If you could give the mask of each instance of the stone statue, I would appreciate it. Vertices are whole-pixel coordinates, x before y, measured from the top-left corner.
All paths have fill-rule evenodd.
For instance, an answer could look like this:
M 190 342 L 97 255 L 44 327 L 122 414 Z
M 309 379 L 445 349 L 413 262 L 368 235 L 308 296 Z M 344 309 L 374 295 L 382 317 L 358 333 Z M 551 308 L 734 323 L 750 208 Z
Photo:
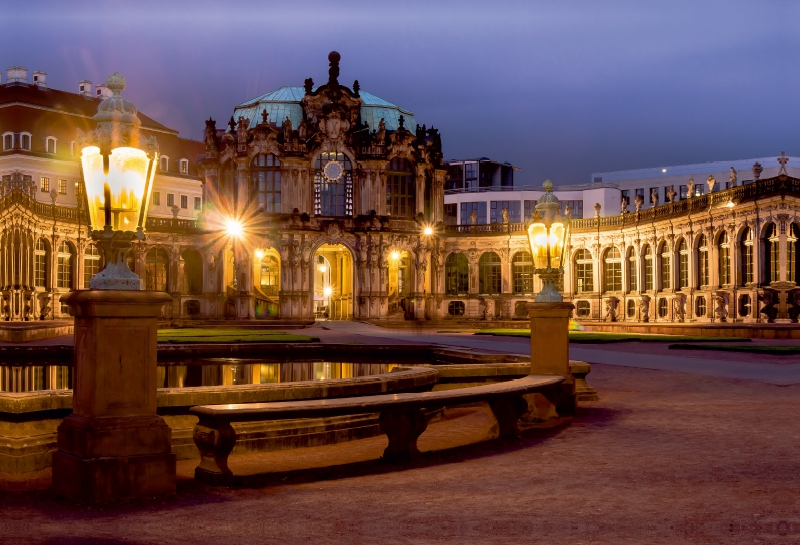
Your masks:
M 713 175 L 713 174 L 708 177 L 706 182 L 709 190 L 709 194 L 713 192 L 713 189 L 716 183 L 716 181 Z
M 653 205 L 653 206 L 657 206 L 658 204 L 659 199 L 658 190 L 657 188 L 653 188 L 651 192 L 651 201 Z
M 777 158 L 777 160 L 781 166 L 778 175 L 788 175 L 787 171 L 786 170 L 786 165 L 790 159 L 786 156 L 785 151 L 781 151 L 781 156 Z
M 695 196 L 695 183 L 692 177 L 690 179 L 687 184 L 687 198 L 691 198 Z
M 262 123 L 266 124 L 268 120 L 268 114 L 265 107 L 262 112 Z
M 338 78 L 340 70 L 339 67 L 339 62 L 341 58 L 340 54 L 335 51 L 331 51 L 328 56 L 329 64 L 329 78 L 328 85 L 333 86 L 338 85 Z
M 298 135 L 300 139 L 301 140 L 305 140 L 307 132 L 306 123 L 307 122 L 303 119 L 300 123 L 298 127 Z
M 473 209 L 470 215 L 470 223 L 473 225 L 477 224 L 477 214 L 475 209 Z
M 638 213 L 641 209 L 644 203 L 644 198 L 641 194 L 637 194 L 634 199 L 635 211 Z
M 752 169 L 753 177 L 754 177 L 754 181 L 758 181 L 763 170 L 763 168 L 757 160 L 753 165 Z
M 39 294 L 39 306 L 40 320 L 46 320 L 50 313 L 50 294 L 43 292 Z
M 778 291 L 770 288 L 764 288 L 762 293 L 758 294 L 757 299 L 764 304 L 759 312 L 767 315 L 767 323 L 774 323 L 778 313 L 778 306 L 779 302 Z
M 304 90 L 306 95 L 310 95 L 312 92 L 314 83 L 312 78 L 306 78 L 304 81 Z
M 622 215 L 628 213 L 628 203 L 626 198 L 622 196 L 621 201 L 621 210 L 620 210 Z
M 669 192 L 667 194 L 668 201 L 669 203 L 673 203 L 677 194 L 674 190 L 674 186 L 670 186 Z
M 730 167 L 729 187 L 733 187 L 737 186 L 738 176 L 737 177 L 737 172 L 734 167 Z
M 375 134 L 375 140 L 378 145 L 384 145 L 386 137 L 386 125 L 383 117 L 379 123 L 377 132 Z
M 728 298 L 728 294 L 724 292 L 716 292 L 713 296 L 713 300 L 716 306 L 714 310 L 714 314 L 718 321 L 723 323 L 727 321 L 728 309 L 727 311 Z
M 788 312 L 789 317 L 792 323 L 798 323 L 800 316 L 800 289 L 795 288 L 789 291 L 787 297 L 787 304 L 789 305 Z
M 283 135 L 284 137 L 284 142 L 288 142 L 291 141 L 292 137 L 293 128 L 291 120 L 288 114 L 282 124 Z
M 639 300 L 640 320 L 642 322 L 649 322 L 649 317 L 650 297 L 646 295 L 641 295 Z
M 216 135 L 216 122 L 211 118 L 205 121 L 206 127 L 204 131 L 204 139 L 206 146 L 206 150 L 212 150 L 217 148 Z
M 502 215 L 504 225 L 509 223 L 509 215 L 508 208 L 504 207 L 502 210 Z
M 249 119 L 246 119 L 242 116 L 240 116 L 238 121 L 237 128 L 237 139 L 240 144 L 246 143 L 248 138 L 247 131 L 249 124 Z
M 605 314 L 604 321 L 615 322 L 617 321 L 619 299 L 616 297 L 609 297 L 605 299 Z
M 683 323 L 685 318 L 685 297 L 680 295 L 673 298 L 673 311 L 674 321 L 678 322 Z

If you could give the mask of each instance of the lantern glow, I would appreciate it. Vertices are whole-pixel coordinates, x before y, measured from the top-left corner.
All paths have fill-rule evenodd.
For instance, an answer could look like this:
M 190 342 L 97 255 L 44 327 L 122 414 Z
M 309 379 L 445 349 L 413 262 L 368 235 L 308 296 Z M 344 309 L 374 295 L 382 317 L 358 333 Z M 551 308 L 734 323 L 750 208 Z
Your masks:
M 563 259 L 569 225 L 569 216 L 562 219 L 557 217 L 560 207 L 557 197 L 552 194 L 553 183 L 547 180 L 544 184 L 545 193 L 536 204 L 533 221 L 528 227 L 527 232 L 535 269 L 534 272 L 540 276 L 543 285 L 542 290 L 536 295 L 535 302 L 560 302 L 564 300 L 556 290 L 555 283 L 563 273 Z

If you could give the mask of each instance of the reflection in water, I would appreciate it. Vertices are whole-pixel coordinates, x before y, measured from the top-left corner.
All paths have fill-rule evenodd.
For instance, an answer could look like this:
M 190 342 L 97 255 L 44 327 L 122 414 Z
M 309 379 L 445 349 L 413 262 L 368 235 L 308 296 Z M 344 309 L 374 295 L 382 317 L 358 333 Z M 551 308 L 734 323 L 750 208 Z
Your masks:
M 316 381 L 374 375 L 390 372 L 397 364 L 382 363 L 306 362 L 278 363 L 245 363 L 253 360 L 233 359 L 205 359 L 203 364 L 158 366 L 157 373 L 157 383 L 159 388 L 176 388 L 205 386 L 242 385 L 307 381 Z M 26 366 L 0 366 L 0 392 L 26 392 L 70 388 L 72 383 L 72 368 L 68 366 Z

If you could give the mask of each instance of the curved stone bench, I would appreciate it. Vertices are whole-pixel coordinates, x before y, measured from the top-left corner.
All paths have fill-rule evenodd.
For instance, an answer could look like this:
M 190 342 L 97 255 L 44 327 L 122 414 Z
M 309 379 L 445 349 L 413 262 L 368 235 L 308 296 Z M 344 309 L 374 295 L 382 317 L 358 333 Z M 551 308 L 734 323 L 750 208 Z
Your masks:
M 233 475 L 228 466 L 228 458 L 235 445 L 237 437 L 231 423 L 242 422 L 326 417 L 380 412 L 380 430 L 388 436 L 389 444 L 384 452 L 384 459 L 391 462 L 402 462 L 419 453 L 416 440 L 427 428 L 427 421 L 423 411 L 455 405 L 487 401 L 498 422 L 500 438 L 519 437 L 517 421 L 528 410 L 528 404 L 522 396 L 531 393 L 541 393 L 556 403 L 565 377 L 530 375 L 511 381 L 453 390 L 354 397 L 284 402 L 199 406 L 189 410 L 200 418 L 194 429 L 193 438 L 201 454 L 201 461 L 195 471 L 195 478 L 212 485 L 223 485 L 232 483 Z

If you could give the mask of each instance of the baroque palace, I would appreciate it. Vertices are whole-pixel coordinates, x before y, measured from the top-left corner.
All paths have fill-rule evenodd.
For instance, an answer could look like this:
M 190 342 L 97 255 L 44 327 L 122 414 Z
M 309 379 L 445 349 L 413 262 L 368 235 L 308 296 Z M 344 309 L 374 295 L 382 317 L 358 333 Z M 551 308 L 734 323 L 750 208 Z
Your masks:
M 508 320 L 526 317 L 524 306 L 539 289 L 525 231 L 540 191 L 513 187 L 513 167 L 483 159 L 444 162 L 439 131 L 417 123 L 412 113 L 360 89 L 358 80 L 349 87 L 339 83 L 339 54 L 330 53 L 328 81 L 318 87 L 310 77 L 302 87 L 283 87 L 235 107 L 226 129 L 207 119 L 203 142 L 181 138 L 177 132 L 140 113 L 141 133 L 158 141 L 159 159 L 144 242 L 136 243 L 127 260 L 148 289 L 170 292 L 173 300 L 162 309 L 163 319 L 217 319 Z M 800 214 L 800 180 L 784 154 L 775 159 L 754 161 L 748 171 L 711 163 L 692 169 L 605 173 L 584 186 L 562 186 L 555 191 L 572 223 L 560 291 L 575 304 L 575 319 L 650 322 L 751 322 L 796 321 L 800 312 Z M 0 83 L 0 317 L 5 321 L 53 320 L 68 317 L 58 300 L 63 293 L 88 287 L 89 279 L 103 267 L 102 258 L 87 236 L 87 210 L 80 165 L 82 134 L 94 129 L 93 117 L 112 91 L 83 80 L 75 93 L 48 88 L 45 73 L 14 67 Z

